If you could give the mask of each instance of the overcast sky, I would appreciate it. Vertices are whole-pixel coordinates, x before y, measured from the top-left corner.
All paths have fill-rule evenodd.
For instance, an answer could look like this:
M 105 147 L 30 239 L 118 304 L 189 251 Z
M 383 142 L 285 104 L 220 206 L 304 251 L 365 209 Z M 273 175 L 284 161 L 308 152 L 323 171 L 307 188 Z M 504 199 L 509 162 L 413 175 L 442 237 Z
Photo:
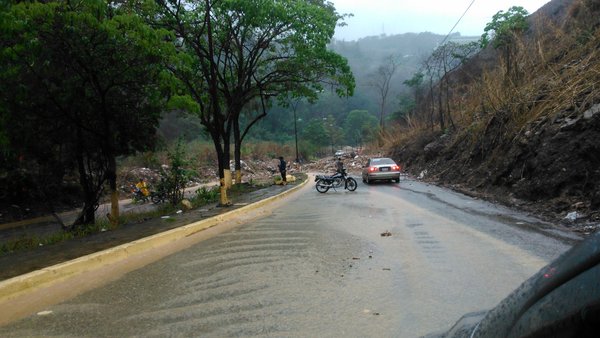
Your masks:
M 328 0 L 334 3 L 338 13 L 353 13 L 354 17 L 345 20 L 348 26 L 336 28 L 335 38 L 343 40 L 355 40 L 362 37 L 384 34 L 390 35 L 411 32 L 429 32 L 446 35 L 469 6 L 473 0 Z M 486 24 L 491 21 L 492 16 L 501 10 L 505 11 L 514 6 L 522 6 L 531 14 L 550 0 L 475 0 L 473 4 L 453 32 L 459 32 L 463 35 L 481 35 Z

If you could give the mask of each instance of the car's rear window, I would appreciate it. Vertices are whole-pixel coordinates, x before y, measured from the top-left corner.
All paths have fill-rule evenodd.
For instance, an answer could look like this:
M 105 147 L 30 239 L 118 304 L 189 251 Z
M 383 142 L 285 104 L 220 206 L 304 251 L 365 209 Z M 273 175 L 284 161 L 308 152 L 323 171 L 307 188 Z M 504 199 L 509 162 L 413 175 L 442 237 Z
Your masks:
M 389 164 L 395 164 L 395 163 L 392 159 L 386 158 L 375 158 L 377 159 L 372 159 L 371 162 L 372 165 Z

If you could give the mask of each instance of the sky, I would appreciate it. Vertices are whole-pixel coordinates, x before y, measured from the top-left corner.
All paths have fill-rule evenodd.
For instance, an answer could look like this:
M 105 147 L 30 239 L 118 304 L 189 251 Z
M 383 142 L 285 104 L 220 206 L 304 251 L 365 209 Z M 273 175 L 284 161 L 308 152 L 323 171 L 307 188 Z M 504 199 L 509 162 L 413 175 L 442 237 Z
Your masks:
M 328 0 L 334 3 L 338 14 L 351 13 L 355 15 L 345 20 L 348 26 L 336 28 L 335 39 L 349 41 L 364 37 L 384 34 L 391 35 L 411 32 L 415 33 L 428 32 L 447 35 L 473 0 Z M 530 13 L 534 12 L 550 0 L 474 0 L 472 5 L 453 32 L 459 32 L 463 35 L 481 36 L 486 24 L 491 21 L 492 16 L 501 10 L 505 11 L 514 6 L 522 6 Z

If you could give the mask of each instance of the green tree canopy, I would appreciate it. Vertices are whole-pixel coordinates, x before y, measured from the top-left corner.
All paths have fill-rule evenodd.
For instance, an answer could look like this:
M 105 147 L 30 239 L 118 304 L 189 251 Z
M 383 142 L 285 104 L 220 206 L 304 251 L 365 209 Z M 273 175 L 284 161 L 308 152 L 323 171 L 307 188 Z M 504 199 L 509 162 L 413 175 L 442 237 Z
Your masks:
M 116 192 L 116 156 L 129 154 L 152 146 L 165 95 L 161 95 L 162 59 L 173 48 L 167 43 L 168 33 L 149 28 L 138 16 L 124 12 L 105 0 L 83 0 L 75 2 L 20 2 L 2 14 L 0 34 L 3 42 L 0 57 L 3 66 L 0 71 L 0 106 L 7 124 L 11 126 L 8 138 L 13 152 L 26 155 L 39 163 L 60 159 L 67 166 L 76 165 L 84 196 L 85 207 L 76 224 L 94 222 L 94 212 L 104 185 L 108 181 L 112 192 Z M 51 169 L 58 169 L 53 163 Z
M 330 2 L 322 0 L 299 1 L 295 0 L 234 0 L 220 1 L 200 0 L 192 1 L 166 0 L 156 2 L 157 15 L 149 12 L 148 19 L 173 31 L 177 37 L 176 43 L 181 56 L 172 66 L 172 71 L 183 83 L 186 95 L 193 99 L 197 104 L 200 117 L 213 139 L 219 159 L 219 177 L 223 178 L 229 167 L 229 146 L 232 133 L 234 137 L 236 168 L 238 163 L 242 140 L 254 123 L 266 115 L 266 109 L 259 114 L 245 117 L 246 126 L 240 125 L 240 117 L 245 105 L 258 99 L 262 101 L 268 96 L 285 96 L 290 92 L 299 97 L 315 98 L 325 85 L 332 85 L 339 95 L 351 95 L 354 88 L 354 79 L 345 59 L 327 48 L 327 44 L 331 39 L 338 21 L 342 18 Z
M 344 129 L 346 132 L 346 139 L 349 144 L 356 145 L 361 145 L 367 142 L 373 141 L 376 137 L 379 126 L 377 118 L 365 110 L 351 110 L 348 114 L 343 124 Z
M 492 21 L 487 24 L 480 40 L 481 47 L 484 48 L 491 42 L 494 48 L 503 50 L 506 75 L 510 77 L 513 73 L 512 56 L 513 50 L 512 46 L 517 36 L 528 28 L 527 18 L 528 13 L 523 7 L 517 6 L 512 6 L 507 12 L 499 11 L 493 16 Z
M 322 119 L 316 118 L 309 121 L 303 129 L 301 135 L 302 139 L 308 141 L 313 144 L 317 146 L 327 146 L 329 143 L 329 137 L 323 121 Z
M 492 17 L 492 21 L 486 24 L 480 42 L 483 49 L 491 42 L 495 49 L 512 43 L 513 35 L 516 33 L 522 32 L 528 28 L 528 24 L 526 19 L 529 13 L 522 6 L 513 6 L 508 9 L 508 11 L 499 11 Z

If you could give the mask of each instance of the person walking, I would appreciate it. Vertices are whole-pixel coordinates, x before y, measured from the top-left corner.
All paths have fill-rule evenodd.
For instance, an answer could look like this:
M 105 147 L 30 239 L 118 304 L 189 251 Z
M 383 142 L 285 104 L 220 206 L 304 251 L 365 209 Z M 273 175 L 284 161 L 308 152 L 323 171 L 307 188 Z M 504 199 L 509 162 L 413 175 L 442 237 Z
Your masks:
M 287 165 L 283 157 L 281 156 L 280 155 L 279 160 L 280 162 L 278 166 L 282 179 L 283 184 L 285 184 L 287 183 L 286 176 Z

